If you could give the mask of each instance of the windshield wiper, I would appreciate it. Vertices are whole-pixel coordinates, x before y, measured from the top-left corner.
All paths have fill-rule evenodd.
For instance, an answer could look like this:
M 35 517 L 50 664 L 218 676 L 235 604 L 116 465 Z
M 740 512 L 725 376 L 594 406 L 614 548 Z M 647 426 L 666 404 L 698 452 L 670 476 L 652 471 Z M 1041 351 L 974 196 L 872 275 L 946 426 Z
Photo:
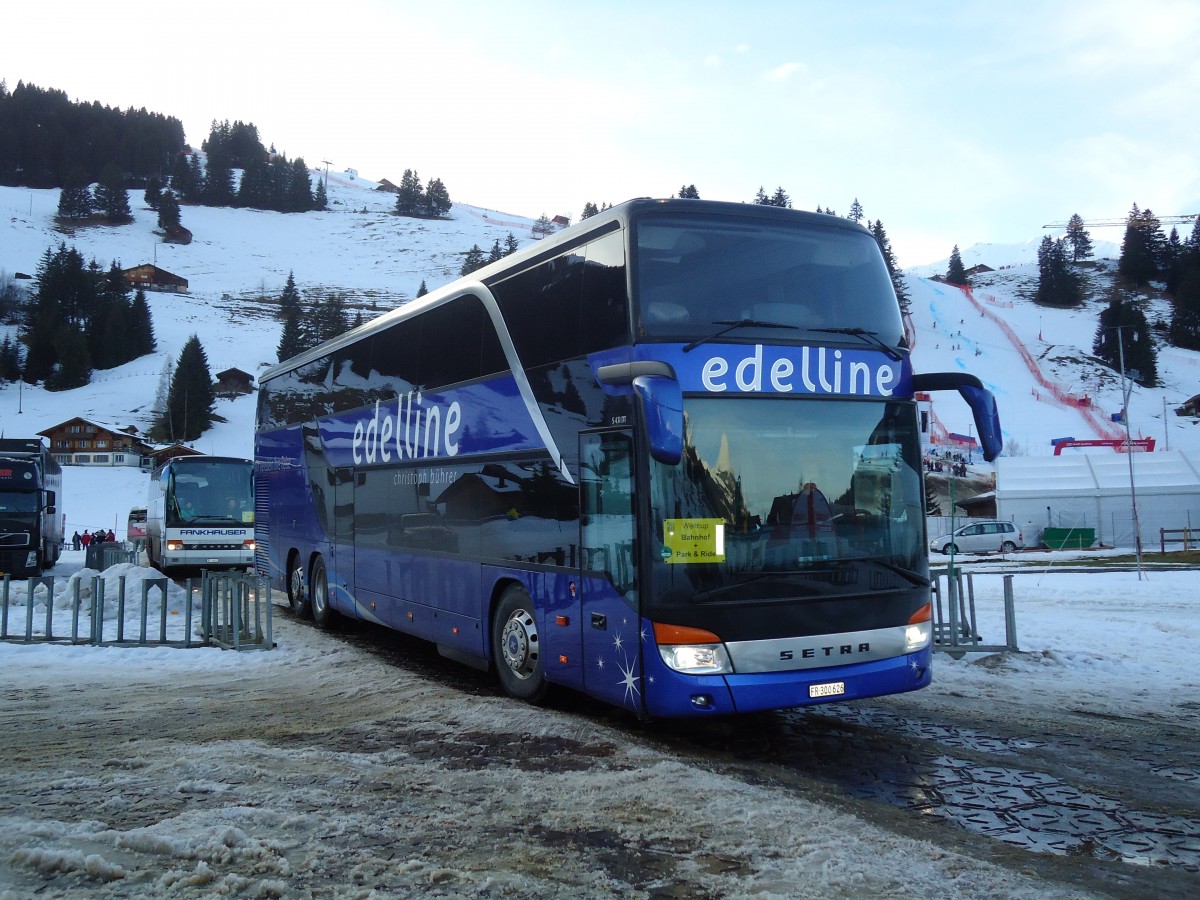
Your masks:
M 737 320 L 721 320 L 715 321 L 711 324 L 725 326 L 720 330 L 707 337 L 698 339 L 685 346 L 682 352 L 686 353 L 703 344 L 711 341 L 733 330 L 744 327 L 751 327 L 785 329 L 797 330 L 797 326 L 754 319 L 745 318 Z
M 883 351 L 892 361 L 900 361 L 902 357 L 898 352 L 880 339 L 877 332 L 855 327 L 846 327 L 842 328 L 814 328 L 809 330 L 815 332 L 841 334 L 856 336 L 861 338 L 868 343 Z

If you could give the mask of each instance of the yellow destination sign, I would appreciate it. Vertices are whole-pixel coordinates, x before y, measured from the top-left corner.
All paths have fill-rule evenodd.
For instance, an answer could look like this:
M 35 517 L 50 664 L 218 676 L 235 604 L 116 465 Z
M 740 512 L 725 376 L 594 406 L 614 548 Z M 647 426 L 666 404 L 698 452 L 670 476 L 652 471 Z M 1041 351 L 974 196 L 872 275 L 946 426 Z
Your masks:
M 669 564 L 719 563 L 725 561 L 725 525 L 723 519 L 664 519 L 663 560 Z

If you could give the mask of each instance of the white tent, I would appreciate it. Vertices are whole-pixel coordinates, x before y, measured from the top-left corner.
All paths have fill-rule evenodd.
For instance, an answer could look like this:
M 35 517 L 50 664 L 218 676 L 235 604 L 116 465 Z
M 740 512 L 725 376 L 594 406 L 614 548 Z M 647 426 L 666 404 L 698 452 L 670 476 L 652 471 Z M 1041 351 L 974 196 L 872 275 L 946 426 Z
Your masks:
M 1160 546 L 1160 529 L 1196 528 L 1200 532 L 1200 457 L 1193 452 L 1176 450 L 1152 453 L 1078 452 L 1046 457 L 1002 457 L 997 460 L 997 517 L 1019 524 L 1030 544 L 1044 527 L 1067 528 L 1094 528 L 1099 543 L 1122 547 L 1134 547 L 1134 535 L 1130 467 L 1132 461 L 1132 496 L 1136 498 L 1142 545 L 1146 550 Z

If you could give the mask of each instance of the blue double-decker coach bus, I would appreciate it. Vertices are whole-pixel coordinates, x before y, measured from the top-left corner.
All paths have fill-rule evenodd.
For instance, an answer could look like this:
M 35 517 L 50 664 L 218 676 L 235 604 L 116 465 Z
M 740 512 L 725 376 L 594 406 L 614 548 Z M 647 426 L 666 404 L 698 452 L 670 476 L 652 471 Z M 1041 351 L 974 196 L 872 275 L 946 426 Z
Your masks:
M 908 691 L 930 683 L 931 606 L 915 391 L 957 390 L 972 407 L 986 458 L 1001 450 L 994 398 L 969 374 L 913 374 L 898 305 L 879 249 L 870 232 L 845 219 L 772 207 L 691 200 L 636 200 L 620 204 L 275 367 L 262 375 L 255 450 L 256 566 L 286 592 L 294 609 L 326 627 L 342 616 L 369 620 L 432 641 L 448 657 L 495 670 L 508 694 L 538 703 L 553 684 L 567 686 L 649 717 L 731 714 Z

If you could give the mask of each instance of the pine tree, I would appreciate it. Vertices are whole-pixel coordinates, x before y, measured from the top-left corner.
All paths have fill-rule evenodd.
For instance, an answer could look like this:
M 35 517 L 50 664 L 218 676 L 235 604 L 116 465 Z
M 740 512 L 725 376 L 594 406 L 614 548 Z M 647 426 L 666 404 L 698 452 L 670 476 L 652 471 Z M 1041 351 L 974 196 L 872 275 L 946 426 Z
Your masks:
M 1127 377 L 1141 385 L 1151 387 L 1158 383 L 1157 372 L 1156 351 L 1148 322 L 1142 309 L 1119 289 L 1114 289 L 1110 295 L 1108 308 L 1101 312 L 1093 346 L 1094 353 L 1104 364 L 1115 370 L 1119 370 L 1123 354 L 1124 369 Z
M 460 269 L 460 276 L 465 276 L 477 270 L 486 264 L 486 259 L 482 250 L 476 243 L 465 255 L 463 264 Z
M 1080 279 L 1071 269 L 1068 262 L 1068 241 L 1064 238 L 1056 241 L 1045 235 L 1041 241 L 1038 252 L 1039 279 L 1035 295 L 1036 303 L 1061 307 L 1075 306 L 1083 301 Z
M 1166 254 L 1167 241 L 1158 219 L 1150 210 L 1140 211 L 1135 203 L 1128 217 L 1118 265 L 1118 273 L 1131 287 L 1140 287 L 1163 274 L 1163 261 Z
M 504 248 L 505 252 L 504 255 L 507 256 L 516 252 L 519 248 L 519 244 L 514 234 L 510 231 L 506 236 Z
M 415 216 L 419 214 L 424 203 L 424 192 L 418 175 L 413 169 L 405 169 L 397 192 L 395 211 L 397 215 L 406 216 Z
M 1182 272 L 1178 288 L 1174 298 L 1169 334 L 1171 342 L 1179 347 L 1194 350 L 1200 350 L 1200 257 L 1196 257 Z
M 285 313 L 282 334 L 277 349 L 277 358 L 281 362 L 304 351 L 313 345 L 308 336 L 298 307 L 292 307 Z
M 901 310 L 906 314 L 910 311 L 911 301 L 903 275 L 898 266 L 892 247 L 880 220 L 876 220 L 870 228 L 872 234 L 875 238 L 885 262 L 888 273 Z
M 531 234 L 538 239 L 543 238 L 553 233 L 555 229 L 547 215 L 544 212 L 534 223 L 531 229 Z
M 1094 252 L 1090 235 L 1084 225 L 1084 219 L 1077 213 L 1072 215 L 1067 224 L 1066 239 L 1071 248 L 1071 256 L 1072 262 L 1078 262 L 1091 258 Z
M 130 330 L 131 334 L 130 351 L 135 358 L 154 352 L 158 346 L 154 334 L 152 318 L 144 289 L 139 285 L 136 289 L 130 312 Z
M 209 206 L 220 207 L 232 206 L 234 202 L 233 178 L 231 169 L 222 156 L 209 155 L 204 175 L 204 188 L 201 196 L 202 202 Z
M 857 197 L 852 202 L 848 216 L 851 220 L 859 224 L 864 217 L 863 208 Z
M 313 210 L 322 211 L 328 209 L 328 199 L 324 180 L 318 179 L 314 193 L 313 204 Z
M 103 214 L 106 221 L 111 224 L 132 222 L 132 215 L 122 173 L 115 164 L 111 163 L 103 168 L 94 198 L 95 207 Z
M 424 199 L 426 214 L 432 217 L 441 217 L 446 215 L 453 206 L 448 192 L 440 178 L 430 179 L 426 188 Z
M 179 202 L 173 190 L 167 190 L 162 192 L 159 198 L 157 225 L 168 237 L 181 226 L 181 212 Z
M 45 380 L 45 388 L 49 391 L 69 390 L 87 385 L 90 381 L 92 369 L 86 336 L 80 327 L 68 326 L 59 330 L 54 337 L 55 350 L 59 360 L 57 367 Z
M 947 273 L 944 280 L 947 284 L 962 286 L 969 286 L 969 280 L 967 277 L 958 246 L 956 244 L 952 251 L 949 262 Z
M 694 184 L 682 186 L 677 196 L 682 199 L 701 199 L 697 189 Z
M 285 321 L 291 313 L 300 313 L 301 298 L 296 285 L 293 272 L 289 270 L 289 274 L 282 292 L 278 299 L 279 309 L 279 317 Z
M 766 193 L 763 187 L 761 184 L 753 202 L 757 205 L 771 205 L 771 199 Z
M 580 217 L 580 221 L 589 218 L 598 214 L 599 210 L 594 202 L 586 202 Z
M 504 254 L 501 246 L 499 238 L 496 238 L 487 258 L 487 263 L 491 263 L 496 262 L 503 258 Z
M 60 194 L 57 215 L 62 218 L 73 220 L 84 220 L 90 217 L 93 211 L 93 197 L 82 169 L 77 167 L 65 178 Z
M 212 425 L 215 402 L 212 378 L 206 354 L 197 335 L 193 334 L 185 344 L 177 361 L 168 396 L 166 408 L 156 426 L 158 433 L 171 441 L 195 441 Z
M 160 179 L 152 176 L 148 179 L 146 188 L 144 192 L 143 199 L 149 209 L 156 211 L 158 210 L 162 192 L 162 185 Z
M 790 198 L 780 185 L 772 196 L 769 204 L 781 208 L 791 208 L 792 204 Z
M 299 157 L 292 163 L 292 169 L 285 212 L 307 212 L 313 208 L 313 197 L 310 173 L 303 159 Z
M 195 181 L 198 171 L 191 166 L 191 157 L 184 153 L 179 153 L 173 158 L 170 175 L 170 186 L 178 199 L 187 199 L 192 202 L 198 194 L 198 186 Z
M 424 279 L 422 279 L 415 296 L 418 298 L 422 297 L 429 293 L 426 283 Z
M 21 377 L 21 368 L 22 362 L 20 346 L 6 334 L 0 344 L 0 380 L 7 382 L 14 382 Z

